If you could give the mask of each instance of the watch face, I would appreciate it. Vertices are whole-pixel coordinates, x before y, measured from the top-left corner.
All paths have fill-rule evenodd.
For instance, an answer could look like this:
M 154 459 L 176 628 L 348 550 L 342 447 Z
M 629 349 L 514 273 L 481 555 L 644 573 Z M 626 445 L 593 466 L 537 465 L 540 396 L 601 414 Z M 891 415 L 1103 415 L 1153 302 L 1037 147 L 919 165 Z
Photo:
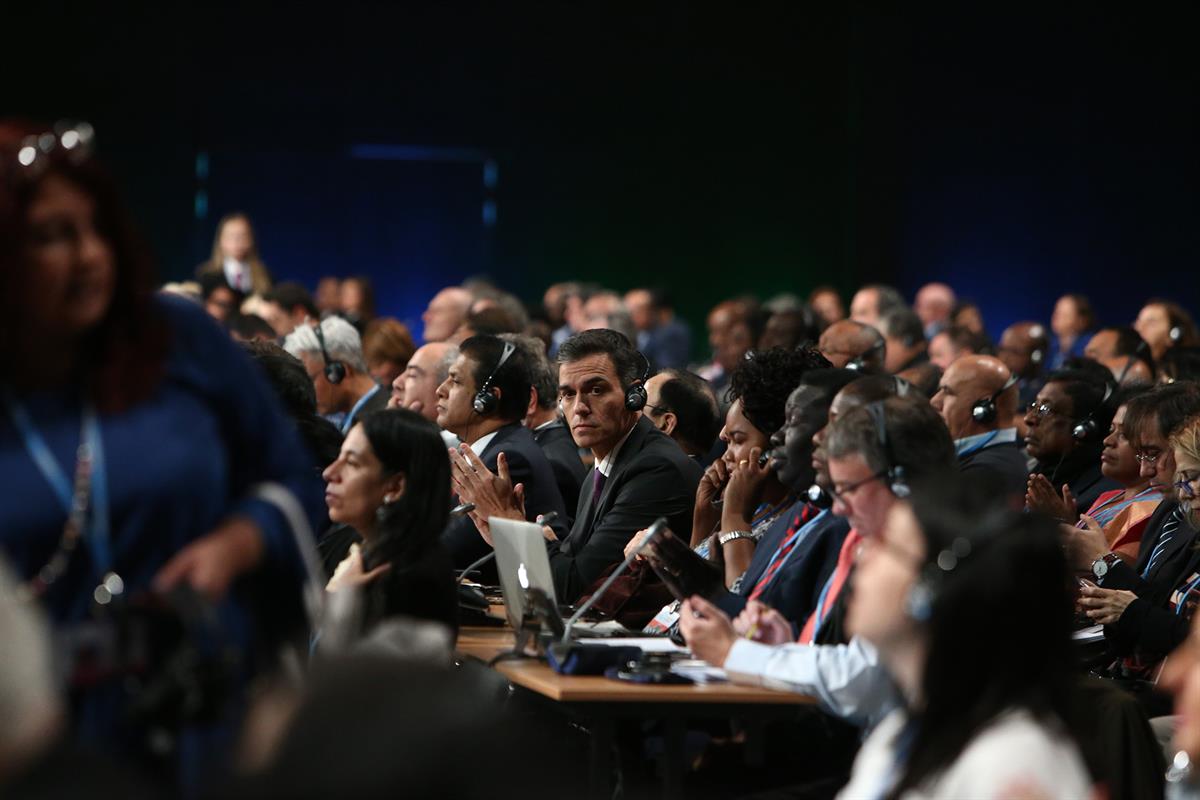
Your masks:
M 1109 568 L 1108 564 L 1105 560 L 1101 559 L 1094 562 L 1092 571 L 1097 578 L 1101 578 L 1105 576 Z

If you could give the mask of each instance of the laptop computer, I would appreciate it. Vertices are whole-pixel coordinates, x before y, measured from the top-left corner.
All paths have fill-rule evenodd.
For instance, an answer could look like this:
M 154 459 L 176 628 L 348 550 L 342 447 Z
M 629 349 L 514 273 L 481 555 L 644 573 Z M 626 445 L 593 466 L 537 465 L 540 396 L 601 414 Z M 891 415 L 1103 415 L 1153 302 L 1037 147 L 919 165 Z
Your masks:
M 557 601 L 544 537 L 541 526 L 535 523 L 493 517 L 489 519 L 496 559 L 496 564 L 508 619 L 514 629 L 519 629 L 526 612 L 526 591 L 534 587 L 545 593 L 553 608 L 557 609 Z

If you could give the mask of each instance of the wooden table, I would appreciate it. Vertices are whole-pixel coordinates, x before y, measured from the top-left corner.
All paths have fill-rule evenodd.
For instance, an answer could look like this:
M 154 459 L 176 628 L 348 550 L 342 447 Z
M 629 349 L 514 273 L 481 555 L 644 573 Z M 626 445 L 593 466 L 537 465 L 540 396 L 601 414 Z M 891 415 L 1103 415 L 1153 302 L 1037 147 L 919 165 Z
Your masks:
M 813 703 L 812 698 L 799 694 L 727 683 L 691 684 L 637 684 L 612 680 L 602 676 L 574 676 L 557 674 L 543 661 L 531 658 L 499 661 L 492 667 L 508 680 L 513 689 L 550 704 L 556 710 L 571 717 L 591 733 L 591 791 L 594 796 L 610 796 L 611 753 L 617 720 L 631 718 L 660 721 L 663 726 L 664 748 L 661 764 L 664 797 L 681 797 L 684 767 L 684 739 L 687 721 L 706 718 L 737 719 L 747 727 L 747 756 L 751 763 L 762 761 L 763 729 L 767 721 L 789 715 L 796 707 Z M 472 658 L 487 663 L 500 654 L 511 651 L 516 637 L 510 628 L 462 628 L 456 645 L 460 658 Z

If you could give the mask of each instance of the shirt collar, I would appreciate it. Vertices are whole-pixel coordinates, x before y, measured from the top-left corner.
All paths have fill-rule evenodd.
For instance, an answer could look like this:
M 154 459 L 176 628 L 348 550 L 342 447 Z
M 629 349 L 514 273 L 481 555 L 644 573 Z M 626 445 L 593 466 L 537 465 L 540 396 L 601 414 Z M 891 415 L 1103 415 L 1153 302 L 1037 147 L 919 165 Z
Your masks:
M 498 432 L 498 429 L 481 437 L 471 444 L 470 446 L 473 452 L 478 456 L 482 457 L 483 452 Z
M 634 424 L 630 429 L 604 459 L 599 460 L 596 464 L 596 469 L 607 478 L 610 474 L 622 447 L 637 426 L 636 420 Z
M 1017 432 L 1015 426 L 982 433 L 955 440 L 956 454 L 960 456 L 966 453 L 971 453 L 989 446 L 1008 443 L 1017 442 Z

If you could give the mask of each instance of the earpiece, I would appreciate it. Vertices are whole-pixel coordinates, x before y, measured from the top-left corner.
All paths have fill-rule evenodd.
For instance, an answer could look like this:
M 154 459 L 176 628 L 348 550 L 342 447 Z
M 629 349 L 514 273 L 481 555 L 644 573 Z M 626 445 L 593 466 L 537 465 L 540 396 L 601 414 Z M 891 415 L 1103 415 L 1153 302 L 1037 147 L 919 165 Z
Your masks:
M 346 377 L 346 369 L 342 361 L 332 360 L 327 351 L 321 323 L 317 323 L 313 328 L 315 334 L 318 341 L 325 366 L 323 371 L 326 379 L 330 384 L 335 385 L 339 384 Z
M 886 475 L 888 487 L 897 498 L 908 498 L 911 494 L 911 489 L 907 483 L 904 466 L 896 464 L 887 433 L 883 401 L 878 401 L 868 405 L 867 410 L 875 425 L 879 445 L 883 451 L 886 463 Z
M 832 507 L 833 503 L 832 499 L 826 491 L 818 484 L 815 483 L 806 490 L 806 495 L 809 503 L 818 508 L 823 509 L 827 509 Z
M 1040 365 L 1044 358 L 1044 353 L 1042 349 L 1036 348 L 1030 354 L 1030 361 L 1035 365 Z
M 990 396 L 976 401 L 971 408 L 972 417 L 977 423 L 986 424 L 994 421 L 997 415 L 996 400 L 1006 391 L 1017 383 L 1016 375 L 1011 375 L 1002 387 Z
M 861 354 L 848 362 L 844 368 L 858 372 L 865 371 L 867 368 L 866 360 L 878 351 L 882 351 L 886 350 L 886 341 L 881 334 L 876 331 L 877 339 L 873 345 Z
M 472 402 L 473 410 L 480 415 L 486 415 L 491 413 L 495 410 L 499 399 L 491 392 L 492 382 L 498 372 L 515 351 L 516 347 L 512 342 L 505 341 L 500 359 L 477 391 Z
M 1106 383 L 1105 388 L 1105 393 L 1100 404 L 1090 412 L 1075 425 L 1072 430 L 1072 437 L 1077 441 L 1083 442 L 1094 438 L 1099 432 L 1094 416 L 1107 402 L 1112 394 L 1113 388 L 1111 383 Z
M 639 380 L 626 389 L 624 403 L 626 409 L 630 411 L 640 411 L 646 406 L 648 395 L 644 385 L 650 375 L 651 367 L 647 357 L 640 351 L 636 351 L 643 362 L 644 366 L 643 374 Z
M 1180 326 L 1174 326 L 1169 329 L 1168 337 L 1173 344 L 1177 344 L 1182 338 L 1182 330 Z

